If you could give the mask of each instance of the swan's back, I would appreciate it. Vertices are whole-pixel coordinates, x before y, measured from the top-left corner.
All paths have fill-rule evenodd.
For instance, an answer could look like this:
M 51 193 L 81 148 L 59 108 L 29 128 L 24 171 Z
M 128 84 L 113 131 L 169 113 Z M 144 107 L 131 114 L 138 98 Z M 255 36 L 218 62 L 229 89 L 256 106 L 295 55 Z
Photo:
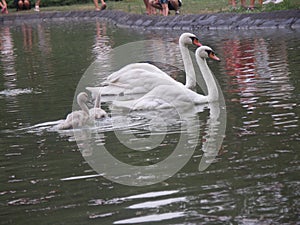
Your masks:
M 132 76 L 127 74 L 132 74 L 133 77 L 134 73 L 136 73 L 135 70 L 142 70 L 146 72 L 159 74 L 161 73 L 165 75 L 165 73 L 161 70 L 155 66 L 148 63 L 134 63 L 127 65 L 122 68 L 108 76 L 105 82 L 111 82 L 111 83 L 115 82 L 121 78 L 123 78 L 127 79 L 123 76 Z
M 128 108 L 132 110 L 151 110 L 175 107 L 178 111 L 179 109 L 189 107 L 195 104 L 200 104 L 207 103 L 207 97 L 196 93 L 193 91 L 187 88 L 182 84 L 180 85 L 160 85 L 154 88 L 149 92 L 139 99 L 127 101 L 114 101 L 113 104 L 116 107 L 124 108 Z
M 118 71 L 115 72 L 110 75 L 103 83 L 105 85 L 111 85 L 119 83 L 119 85 L 123 85 L 126 89 L 126 84 L 128 87 L 135 86 L 136 86 L 144 80 L 141 79 L 145 79 L 149 80 L 150 79 L 155 82 L 156 79 L 160 80 L 161 79 L 165 79 L 170 81 L 174 81 L 173 79 L 164 72 L 156 67 L 150 64 L 146 63 L 135 63 L 126 66 Z
M 92 107 L 89 111 L 89 115 L 91 119 L 99 119 L 107 117 L 107 114 L 103 109 L 94 107 L 93 109 Z
M 102 87 L 86 87 L 86 89 L 92 93 L 92 97 L 95 98 L 99 92 L 103 95 L 137 94 L 142 93 L 146 93 L 156 87 L 160 85 L 177 85 L 178 82 L 162 71 L 156 67 L 147 63 L 136 63 L 128 65 L 116 72 L 110 75 L 102 84 L 106 86 Z
M 73 111 L 72 113 L 68 114 L 66 118 L 63 122 L 58 125 L 58 129 L 64 129 L 79 128 L 85 125 L 87 122 L 89 118 L 89 115 L 85 112 L 81 110 L 77 110 L 79 111 Z

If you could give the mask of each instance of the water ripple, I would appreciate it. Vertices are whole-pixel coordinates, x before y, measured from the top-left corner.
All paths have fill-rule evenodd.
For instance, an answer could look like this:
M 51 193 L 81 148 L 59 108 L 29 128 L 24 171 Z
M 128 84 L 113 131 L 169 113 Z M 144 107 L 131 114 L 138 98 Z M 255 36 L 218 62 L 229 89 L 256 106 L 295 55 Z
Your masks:
M 112 224 L 129 224 L 144 223 L 155 222 L 168 220 L 176 218 L 184 217 L 184 212 L 182 212 L 178 211 L 180 212 L 176 212 L 157 214 L 150 215 L 135 217 L 132 218 L 116 221 Z
M 24 94 L 30 94 L 34 92 L 33 89 L 27 88 L 23 89 L 8 89 L 1 91 L 0 90 L 0 95 L 2 95 L 6 97 L 12 97 Z

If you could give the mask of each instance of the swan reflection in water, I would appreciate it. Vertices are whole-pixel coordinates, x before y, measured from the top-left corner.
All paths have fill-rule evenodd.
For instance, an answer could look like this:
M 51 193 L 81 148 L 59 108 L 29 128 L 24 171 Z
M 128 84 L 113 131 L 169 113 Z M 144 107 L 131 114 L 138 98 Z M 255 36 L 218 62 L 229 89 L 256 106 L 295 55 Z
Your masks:
M 183 108 L 168 108 L 156 110 L 148 110 L 132 111 L 128 110 L 112 109 L 112 117 L 108 119 L 111 123 L 111 126 L 102 127 L 103 121 L 90 129 L 81 129 L 74 133 L 78 146 L 84 158 L 95 171 L 109 179 L 122 184 L 140 186 L 153 184 L 164 180 L 172 176 L 182 168 L 192 157 L 199 148 L 203 153 L 198 169 L 201 171 L 205 170 L 214 160 L 218 153 L 224 138 L 226 123 L 226 110 L 223 104 L 217 102 L 196 106 L 190 101 L 185 104 Z M 105 133 L 113 131 L 116 137 L 113 138 Z M 200 131 L 205 127 L 204 133 Z M 209 111 L 209 117 L 205 112 Z
M 183 85 L 160 85 L 149 92 L 142 97 L 131 101 L 114 101 L 111 106 L 112 124 L 114 132 L 121 145 L 113 146 L 109 143 L 99 143 L 97 139 L 97 135 L 87 134 L 88 130 L 83 131 L 84 133 L 75 138 L 84 157 L 91 167 L 97 172 L 118 183 L 137 186 L 153 184 L 164 180 L 172 176 L 182 168 L 190 159 L 193 155 L 198 142 L 200 129 L 198 113 L 203 111 L 207 106 L 210 112 L 209 118 L 207 121 L 207 128 L 202 147 L 204 153 L 199 166 L 199 170 L 204 170 L 211 164 L 218 153 L 224 137 L 226 122 L 226 111 L 223 103 L 220 107 L 220 102 L 224 102 L 221 90 L 218 90 L 218 86 L 207 64 L 205 59 L 209 57 L 218 60 L 211 48 L 203 46 L 196 49 L 196 56 L 198 65 L 202 73 L 208 89 L 208 95 L 204 96 L 196 93 L 192 91 Z M 157 162 L 153 162 L 153 155 L 149 158 L 139 157 L 147 165 L 140 165 L 140 160 L 134 161 L 131 157 L 130 164 L 123 162 L 133 150 L 144 152 L 151 150 L 158 149 L 161 154 L 171 148 L 175 148 L 170 155 Z M 132 126 L 133 116 L 134 114 L 141 119 L 137 127 Z M 121 155 L 122 161 L 114 157 L 118 148 L 122 149 Z M 147 128 L 143 128 L 149 132 L 141 132 L 141 127 L 146 124 Z M 123 152 L 126 152 L 126 150 L 131 150 L 125 157 Z M 133 128 L 138 128 L 138 132 L 132 132 Z M 178 135 L 174 138 L 174 134 Z M 112 155 L 110 151 L 114 152 Z
M 177 172 L 191 159 L 200 140 L 205 140 L 201 143 L 203 153 L 198 170 L 203 171 L 213 162 L 218 153 L 224 137 L 226 122 L 226 113 L 222 93 L 204 59 L 210 57 L 218 59 L 207 45 L 197 48 L 196 54 L 198 64 L 208 87 L 208 95 L 204 96 L 194 92 L 183 85 L 163 85 L 159 86 L 140 98 L 132 101 L 115 101 L 111 106 L 111 117 L 105 119 L 106 125 L 103 126 L 103 122 L 95 120 L 93 124 L 87 124 L 80 129 L 74 130 L 74 137 L 83 156 L 88 163 L 98 174 L 102 174 L 107 178 L 121 184 L 139 186 L 149 185 L 166 180 Z M 200 133 L 203 124 L 206 124 L 205 136 L 201 137 Z M 201 118 L 206 109 L 209 109 L 209 118 Z M 114 132 L 116 138 L 111 135 L 106 135 L 106 132 Z
M 38 133 L 43 130 L 53 131 L 57 132 L 64 137 L 69 137 L 68 141 L 76 141 L 83 156 L 88 163 L 97 173 L 123 184 L 147 185 L 165 180 L 177 172 L 188 162 L 195 152 L 201 149 L 203 153 L 201 159 L 198 170 L 203 171 L 213 162 L 218 153 L 224 138 L 226 123 L 226 111 L 223 96 L 220 96 L 220 101 L 201 105 L 197 105 L 187 101 L 181 108 L 168 108 L 157 110 L 143 110 L 139 111 L 117 110 L 112 109 L 111 117 L 100 120 L 94 120 L 94 124 L 87 125 L 79 129 L 65 130 L 61 130 L 53 129 L 60 121 L 41 123 L 26 129 L 30 132 Z M 132 166 L 122 162 L 129 159 L 133 156 Z M 143 154 L 149 152 L 153 152 L 144 159 Z M 117 138 L 112 138 L 110 132 L 114 132 Z M 172 151 L 165 161 L 166 156 L 164 152 L 169 153 L 171 149 Z M 112 155 L 119 155 L 121 160 L 119 160 Z M 141 160 L 145 165 L 140 165 Z M 208 117 L 205 112 L 209 112 Z M 134 159 L 135 154 L 138 158 Z M 158 163 L 152 164 L 158 160 Z M 143 178 L 140 174 L 144 174 Z
M 142 97 L 131 101 L 117 101 L 113 102 L 111 109 L 111 117 L 104 120 L 111 124 L 103 126 L 103 122 L 96 120 L 86 124 L 80 129 L 74 129 L 74 137 L 84 158 L 97 173 L 102 174 L 107 178 L 121 184 L 139 186 L 154 184 L 168 179 L 181 169 L 192 157 L 200 140 L 204 139 L 202 146 L 203 155 L 199 165 L 199 170 L 205 170 L 213 161 L 217 155 L 224 136 L 226 120 L 226 116 L 219 116 L 226 114 L 224 106 L 219 101 L 222 92 L 218 88 L 216 81 L 206 63 L 206 58 L 218 59 L 211 48 L 203 45 L 196 50 L 196 59 L 208 89 L 208 95 L 201 95 L 189 89 L 188 85 L 184 85 L 170 78 L 172 82 L 163 85 L 159 85 Z M 200 118 L 205 109 L 209 109 L 209 119 Z M 201 124 L 206 124 L 205 136 L 200 137 Z M 114 135 L 106 135 L 106 132 L 114 132 Z M 129 102 L 129 107 L 123 107 Z
M 226 111 L 223 96 L 219 94 L 219 101 L 209 103 L 200 105 L 196 105 L 185 95 L 185 101 L 182 101 L 169 103 L 169 107 L 152 110 L 133 110 L 126 108 L 121 109 L 113 106 L 111 108 L 111 116 L 101 120 L 92 120 L 93 123 L 87 124 L 79 129 L 74 129 L 65 131 L 61 130 L 53 129 L 59 121 L 37 125 L 27 130 L 32 130 L 34 129 L 39 130 L 51 125 L 51 129 L 47 130 L 58 131 L 61 136 L 69 136 L 69 141 L 76 141 L 81 152 L 84 158 L 93 169 L 98 173 L 109 179 L 122 184 L 139 186 L 148 185 L 163 181 L 174 175 L 177 172 L 190 160 L 199 148 L 203 152 L 198 170 L 204 171 L 214 160 L 217 155 L 222 143 L 224 137 L 226 124 Z M 205 127 L 204 134 L 202 137 L 200 132 Z M 162 97 L 161 101 L 170 101 Z M 204 113 L 209 111 L 209 117 Z M 219 89 L 218 93 L 223 93 Z M 111 135 L 112 131 L 115 135 Z

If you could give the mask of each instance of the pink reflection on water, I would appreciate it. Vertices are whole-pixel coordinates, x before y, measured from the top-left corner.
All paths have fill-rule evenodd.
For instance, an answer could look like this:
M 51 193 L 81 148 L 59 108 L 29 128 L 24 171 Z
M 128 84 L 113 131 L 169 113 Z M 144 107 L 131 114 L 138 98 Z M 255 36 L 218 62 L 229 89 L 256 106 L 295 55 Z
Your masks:
M 235 38 L 225 41 L 223 47 L 226 74 L 230 76 L 227 79 L 227 92 L 231 93 L 231 102 L 237 102 L 246 111 L 242 119 L 243 123 L 242 127 L 238 128 L 240 135 L 255 135 L 260 126 L 265 126 L 271 129 L 280 128 L 278 125 L 289 124 L 295 124 L 297 120 L 290 118 L 280 118 L 285 121 L 279 123 L 273 119 L 280 120 L 272 115 L 281 114 L 285 115 L 290 110 L 294 109 L 296 104 L 292 98 L 292 92 L 295 88 L 290 81 L 289 63 L 288 59 L 287 44 L 283 41 L 277 40 L 276 45 L 265 39 L 259 37 L 252 39 L 241 39 Z

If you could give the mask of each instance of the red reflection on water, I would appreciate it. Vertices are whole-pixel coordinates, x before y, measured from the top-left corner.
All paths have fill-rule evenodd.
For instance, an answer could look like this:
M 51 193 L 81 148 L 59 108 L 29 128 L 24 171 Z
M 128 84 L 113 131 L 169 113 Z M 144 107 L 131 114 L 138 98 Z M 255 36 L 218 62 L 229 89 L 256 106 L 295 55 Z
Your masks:
M 254 50 L 253 46 L 253 42 L 249 40 L 246 40 L 241 43 L 241 40 L 236 40 L 232 39 L 234 40 L 229 40 L 224 43 L 224 54 L 225 64 L 226 70 L 228 75 L 232 77 L 230 80 L 230 86 L 233 85 L 233 89 L 229 90 L 229 92 L 239 92 L 247 90 L 247 84 L 252 83 L 257 76 L 255 69 L 256 69 L 255 60 Z

